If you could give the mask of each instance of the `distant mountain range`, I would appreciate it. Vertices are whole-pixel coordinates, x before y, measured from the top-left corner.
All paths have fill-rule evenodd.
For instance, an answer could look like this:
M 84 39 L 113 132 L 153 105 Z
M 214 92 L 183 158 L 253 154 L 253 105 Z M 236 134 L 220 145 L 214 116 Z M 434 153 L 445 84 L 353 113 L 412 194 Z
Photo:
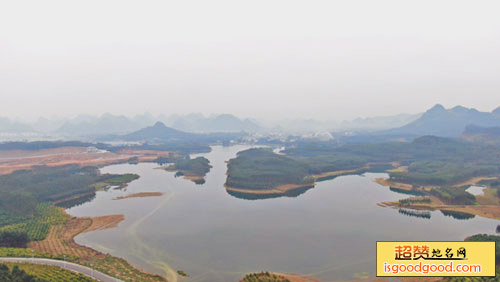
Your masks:
M 59 118 L 40 118 L 34 122 L 22 122 L 0 117 L 0 134 L 5 133 L 38 133 L 49 134 L 61 137 L 83 137 L 109 135 L 121 135 L 133 132 L 153 124 L 158 121 L 161 121 L 175 129 L 190 132 L 203 132 L 207 133 L 212 132 L 254 132 L 260 130 L 261 126 L 255 121 L 248 119 L 241 119 L 229 114 L 214 115 L 207 117 L 201 114 L 192 114 L 184 116 L 174 115 L 167 117 L 163 115 L 155 116 L 148 113 L 132 117 L 128 117 L 123 115 L 113 115 L 108 113 L 101 116 L 79 115 L 71 119 L 67 118 L 63 119 Z
M 216 143 L 223 144 L 229 144 L 233 141 L 241 141 L 241 138 L 245 138 L 248 134 L 241 132 L 225 132 L 203 133 L 193 133 L 181 131 L 167 126 L 161 122 L 156 122 L 153 126 L 149 126 L 131 133 L 124 135 L 114 136 L 106 141 L 122 141 L 146 143 L 153 146 L 158 145 L 175 146 L 175 148 L 188 149 L 193 150 L 193 146 L 204 144 L 212 144 Z
M 66 134 L 73 135 L 77 134 L 88 135 L 124 134 L 133 132 L 155 123 L 156 121 L 160 121 L 175 129 L 187 132 L 242 132 L 240 131 L 253 132 L 257 131 L 261 128 L 256 122 L 246 119 L 240 119 L 232 115 L 227 114 L 215 115 L 208 117 L 198 114 L 192 114 L 184 116 L 173 115 L 169 117 L 161 116 L 155 117 L 149 114 L 129 118 L 124 116 L 117 116 L 106 114 L 98 118 L 79 118 L 66 123 L 56 132 Z
M 201 114 L 190 114 L 183 116 L 172 116 L 166 119 L 165 123 L 173 128 L 185 131 L 192 132 L 206 133 L 209 132 L 238 132 L 242 131 L 249 132 L 256 132 L 261 130 L 262 126 L 257 121 L 249 119 L 242 119 L 230 114 L 226 114 L 214 115 L 206 117 Z
M 126 136 L 133 133 L 138 134 L 141 129 L 146 130 L 142 134 L 148 133 L 147 128 L 155 128 L 161 125 L 168 127 L 172 130 L 168 135 L 176 138 L 180 136 L 180 131 L 184 134 L 193 133 L 236 133 L 240 132 L 257 133 L 303 134 L 330 133 L 335 132 L 336 136 L 345 134 L 350 142 L 378 142 L 386 140 L 408 140 L 419 136 L 428 135 L 447 137 L 460 137 L 465 130 L 467 126 L 492 127 L 500 126 L 500 107 L 491 112 L 481 112 L 477 110 L 460 106 L 448 109 L 438 104 L 422 114 L 405 114 L 367 118 L 360 118 L 339 123 L 334 121 L 320 121 L 308 119 L 283 120 L 276 122 L 261 122 L 250 119 L 242 119 L 230 114 L 223 114 L 207 116 L 197 113 L 187 115 L 155 116 L 148 113 L 131 117 L 120 115 L 105 114 L 101 116 L 80 115 L 72 119 L 52 118 L 41 118 L 31 123 L 16 121 L 0 117 L 0 138 L 15 138 L 16 134 L 22 138 L 26 136 L 72 139 L 81 137 L 89 139 L 106 136 Z M 154 124 L 160 120 L 161 124 Z M 32 135 L 23 135 L 25 132 Z
M 398 134 L 403 135 L 412 135 L 416 136 L 431 135 L 446 137 L 460 137 L 465 130 L 467 126 L 472 125 L 487 127 L 492 127 L 500 125 L 500 107 L 491 112 L 481 112 L 475 109 L 459 106 L 449 109 L 445 109 L 442 105 L 438 104 L 427 111 L 418 119 L 404 126 L 381 132 L 381 134 L 389 134 L 394 135 Z
M 83 116 L 79 116 L 65 123 L 55 132 L 60 134 L 74 136 L 86 136 L 112 134 L 125 134 L 141 128 L 153 122 L 149 121 L 145 124 L 124 116 L 117 116 L 109 114 L 105 114 L 99 117 Z
M 29 125 L 21 122 L 13 121 L 7 118 L 1 117 L 0 118 L 0 132 L 13 133 L 28 132 L 32 132 L 35 130 Z
M 337 127 L 341 130 L 356 130 L 369 131 L 384 130 L 394 128 L 401 127 L 410 123 L 420 118 L 423 115 L 420 113 L 418 114 L 401 114 L 390 116 L 384 116 L 364 118 L 357 118 L 353 120 L 349 121 L 344 121 Z

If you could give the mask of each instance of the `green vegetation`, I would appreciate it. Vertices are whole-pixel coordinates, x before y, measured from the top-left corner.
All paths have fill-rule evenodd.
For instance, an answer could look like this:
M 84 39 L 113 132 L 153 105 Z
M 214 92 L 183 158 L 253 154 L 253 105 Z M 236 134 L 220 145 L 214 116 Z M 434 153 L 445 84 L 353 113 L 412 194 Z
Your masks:
M 0 265 L 0 280 L 3 281 L 25 281 L 40 282 L 44 281 L 51 282 L 91 282 L 96 281 L 82 274 L 77 273 L 55 266 L 34 264 L 22 263 L 7 263 Z M 3 274 L 8 274 L 10 269 L 11 280 L 8 280 L 7 275 L 1 276 Z M 1 279 L 2 278 L 7 279 L 5 280 Z
M 26 247 L 26 246 L 29 241 L 28 235 L 26 232 L 14 231 L 0 231 L 0 247 L 17 247 L 22 248 Z
M 10 270 L 8 266 L 4 264 L 0 264 L 0 281 L 11 282 L 50 282 L 47 280 L 41 279 L 36 277 L 32 275 L 27 274 L 25 271 L 20 269 L 17 265 L 12 268 L 12 270 Z
M 138 176 L 133 174 L 118 175 L 106 174 L 100 174 L 97 167 L 81 167 L 77 165 L 65 165 L 67 166 L 53 167 L 39 166 L 29 170 L 16 171 L 10 174 L 0 176 L 0 220 L 0 232 L 14 232 L 18 235 L 25 233 L 31 241 L 43 240 L 46 236 L 51 225 L 64 223 L 66 218 L 59 209 L 53 206 L 53 201 L 62 204 L 68 200 L 72 203 L 77 203 L 79 199 L 87 200 L 92 197 L 97 189 L 110 186 L 119 186 L 138 178 Z M 13 233 L 6 233 L 7 237 Z
M 183 158 L 173 158 L 168 160 L 162 159 L 157 160 L 157 162 L 162 163 L 169 162 L 173 163 L 165 168 L 166 170 L 171 171 L 177 171 L 175 175 L 176 177 L 181 176 L 185 176 L 189 178 L 197 184 L 201 184 L 205 183 L 204 178 L 211 168 L 211 165 L 209 164 L 209 160 L 204 157 L 198 157 L 194 159 L 190 159 L 188 155 L 187 157 Z
M 24 257 L 47 258 L 60 260 L 64 260 L 89 267 L 93 267 L 97 270 L 113 277 L 118 274 L 122 280 L 131 282 L 136 281 L 165 281 L 165 279 L 158 275 L 149 274 L 141 271 L 131 266 L 126 260 L 109 255 L 105 255 L 104 257 L 96 258 L 88 258 L 80 257 L 70 254 L 60 254 L 54 255 L 46 253 L 42 253 L 29 248 L 0 248 L 0 257 Z
M 496 271 L 496 277 L 450 277 L 443 280 L 445 282 L 496 282 L 500 281 L 500 268 L 497 264 Z M 498 264 L 500 260 L 500 236 L 491 235 L 483 234 L 477 234 L 479 235 L 474 235 L 466 239 L 466 241 L 496 241 L 496 260 Z
M 263 272 L 259 273 L 256 273 L 248 274 L 240 281 L 243 282 L 290 282 L 290 280 L 282 276 L 278 275 L 268 272 Z
M 475 197 L 469 193 L 465 192 L 466 187 L 455 188 L 465 181 L 477 177 L 488 177 L 500 175 L 500 148 L 491 145 L 468 143 L 453 139 L 430 136 L 425 136 L 416 139 L 412 142 L 401 142 L 337 146 L 329 142 L 300 142 L 284 151 L 285 155 L 273 154 L 269 149 L 252 149 L 238 153 L 237 158 L 230 160 L 228 166 L 228 174 L 226 183 L 227 187 L 257 190 L 273 189 L 278 186 L 288 184 L 302 185 L 336 177 L 343 174 L 360 173 L 368 171 L 375 172 L 387 170 L 391 164 L 396 163 L 406 168 L 388 171 L 391 181 L 410 184 L 415 188 L 404 193 L 419 195 L 431 195 L 439 197 L 445 204 L 475 205 L 476 201 Z M 499 179 L 483 183 L 493 187 L 499 187 L 500 183 Z M 430 191 L 420 186 L 438 186 Z M 500 197 L 500 187 L 496 193 Z
M 403 199 L 399 200 L 400 205 L 409 205 L 415 203 L 431 203 L 431 199 L 428 197 L 423 197 L 419 198 L 411 198 Z
M 211 167 L 209 163 L 209 160 L 204 157 L 198 157 L 194 159 L 187 158 L 174 160 L 174 164 L 168 168 L 172 170 L 177 170 L 182 172 L 185 174 L 200 176 L 205 176 L 209 172 Z
M 80 264 L 85 265 L 85 263 L 81 263 L 80 258 L 74 255 L 70 254 L 66 254 L 66 258 L 63 254 L 54 255 L 47 253 L 43 253 L 30 248 L 3 247 L 0 247 L 0 257 L 27 257 L 46 258 L 60 260 L 64 260 L 69 261 Z
M 128 173 L 126 174 L 119 175 L 107 174 L 101 175 L 99 182 L 94 185 L 94 187 L 99 188 L 101 188 L 109 186 L 117 186 L 121 187 L 125 185 L 130 182 L 139 178 L 139 175 L 135 174 Z
M 51 205 L 47 203 L 41 203 L 37 205 L 34 217 L 24 222 L 16 224 L 5 226 L 0 229 L 0 236 L 3 232 L 8 234 L 13 232 L 22 236 L 21 234 L 25 234 L 30 241 L 39 241 L 44 239 L 47 235 L 51 225 L 59 224 L 63 224 L 67 220 L 67 216 L 62 213 L 60 209 Z M 20 247 L 24 245 L 13 244 L 15 245 L 7 245 L 5 246 Z
M 493 146 L 467 143 L 451 139 L 429 136 L 425 136 L 416 139 L 410 143 L 399 142 L 375 144 L 347 145 L 339 147 L 317 143 L 308 143 L 284 150 L 287 155 L 301 160 L 307 163 L 311 168 L 310 172 L 314 174 L 337 170 L 345 170 L 362 167 L 368 164 L 398 162 L 402 165 L 408 165 L 408 171 L 390 172 L 391 180 L 419 185 L 438 185 L 443 186 L 455 184 L 473 177 L 496 175 L 500 173 L 500 148 Z
M 467 187 L 440 187 L 439 189 L 435 188 L 431 190 L 431 194 L 436 196 L 444 202 L 448 204 L 461 205 L 471 205 L 476 203 L 475 196 L 465 191 Z
M 250 149 L 238 153 L 237 157 L 229 161 L 228 166 L 228 175 L 226 183 L 228 187 L 242 188 L 258 190 L 264 190 L 287 184 L 309 185 L 313 183 L 314 179 L 309 176 L 309 168 L 305 163 L 286 156 L 275 154 L 269 149 Z
M 483 186 L 496 187 L 500 187 L 500 181 L 498 179 L 494 179 L 492 180 L 482 180 L 477 183 L 478 185 Z

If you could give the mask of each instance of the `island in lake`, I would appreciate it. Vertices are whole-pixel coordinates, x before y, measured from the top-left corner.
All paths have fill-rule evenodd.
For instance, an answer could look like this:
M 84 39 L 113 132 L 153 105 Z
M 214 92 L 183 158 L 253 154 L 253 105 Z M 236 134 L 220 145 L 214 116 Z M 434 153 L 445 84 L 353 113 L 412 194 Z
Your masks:
M 292 158 L 273 153 L 271 149 L 262 148 L 246 150 L 238 153 L 236 158 L 232 159 L 228 162 L 227 180 L 225 184 L 227 192 L 233 196 L 250 199 L 255 198 L 267 198 L 283 196 L 295 196 L 302 193 L 306 190 L 314 187 L 314 178 L 310 176 L 306 165 Z
M 175 171 L 177 176 L 184 176 L 185 179 L 190 180 L 197 184 L 201 184 L 205 183 L 205 175 L 209 172 L 211 167 L 207 158 L 203 157 L 199 157 L 192 159 L 189 157 L 184 158 L 179 158 L 171 160 L 173 163 L 168 165 L 162 168 L 168 171 Z
M 360 174 L 366 172 L 385 172 L 389 174 L 389 179 L 376 179 L 378 183 L 389 187 L 393 190 L 413 196 L 396 202 L 384 202 L 379 205 L 400 209 L 439 210 L 447 215 L 459 218 L 469 218 L 474 215 L 500 220 L 500 173 L 498 165 L 500 161 L 500 148 L 492 145 L 465 142 L 455 139 L 432 136 L 422 136 L 411 142 L 399 142 L 337 146 L 318 143 L 303 143 L 288 148 L 280 154 L 276 154 L 270 149 L 263 148 L 251 149 L 238 153 L 237 157 L 229 161 L 225 186 L 228 193 L 236 197 L 248 199 L 261 199 L 284 196 L 296 196 L 313 187 L 315 182 L 350 174 Z M 465 190 L 474 185 L 484 186 L 484 194 L 474 195 Z

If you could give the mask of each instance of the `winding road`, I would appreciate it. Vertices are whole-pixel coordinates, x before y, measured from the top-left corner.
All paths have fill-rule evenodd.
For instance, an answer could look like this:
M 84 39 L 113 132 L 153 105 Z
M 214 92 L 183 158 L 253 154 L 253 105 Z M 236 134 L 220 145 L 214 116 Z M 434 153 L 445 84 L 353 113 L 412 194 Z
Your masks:
M 95 279 L 99 281 L 108 282 L 125 282 L 122 280 L 118 279 L 84 266 L 69 262 L 58 260 L 39 258 L 27 258 L 5 257 L 0 257 L 0 262 L 21 263 L 30 263 L 37 264 L 52 265 L 61 267 L 74 272 L 80 273 L 87 276 Z

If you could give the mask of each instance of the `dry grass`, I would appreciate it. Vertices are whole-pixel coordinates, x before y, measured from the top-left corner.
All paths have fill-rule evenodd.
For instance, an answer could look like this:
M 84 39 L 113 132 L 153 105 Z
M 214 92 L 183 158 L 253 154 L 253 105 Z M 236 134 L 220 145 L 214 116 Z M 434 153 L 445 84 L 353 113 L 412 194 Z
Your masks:
M 82 233 L 112 228 L 116 227 L 119 223 L 125 219 L 124 215 L 120 214 L 118 215 L 112 215 L 96 217 L 91 218 L 92 223 L 89 227 L 85 229 Z M 86 218 L 81 218 L 84 219 Z

